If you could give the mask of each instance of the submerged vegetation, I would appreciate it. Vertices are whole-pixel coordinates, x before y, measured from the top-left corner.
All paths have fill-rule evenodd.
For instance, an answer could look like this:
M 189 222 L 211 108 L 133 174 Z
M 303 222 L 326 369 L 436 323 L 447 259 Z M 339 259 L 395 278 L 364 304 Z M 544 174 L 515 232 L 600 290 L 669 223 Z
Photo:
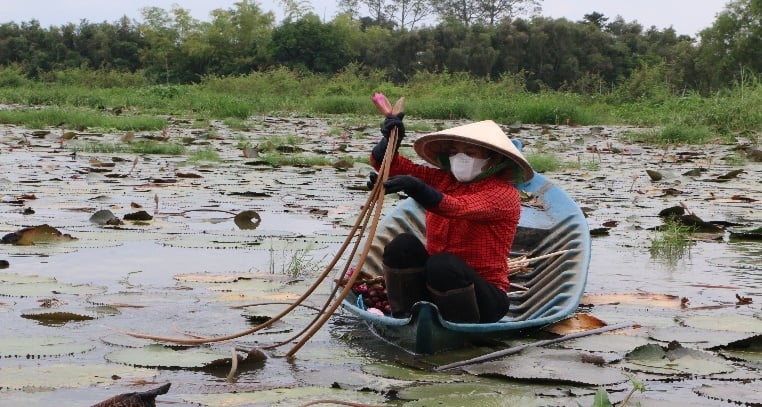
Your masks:
M 658 230 L 656 235 L 651 242 L 650 252 L 652 258 L 662 260 L 669 264 L 674 264 L 690 253 L 690 247 L 692 244 L 690 237 L 694 230 L 694 228 L 685 225 L 675 220 L 667 219 L 664 223 Z

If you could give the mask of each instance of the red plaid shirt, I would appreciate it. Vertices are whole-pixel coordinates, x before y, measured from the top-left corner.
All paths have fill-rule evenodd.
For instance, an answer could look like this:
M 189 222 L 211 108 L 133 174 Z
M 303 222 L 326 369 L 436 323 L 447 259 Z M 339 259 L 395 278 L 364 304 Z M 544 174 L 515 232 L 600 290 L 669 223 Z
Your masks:
M 416 164 L 397 153 L 391 165 L 390 176 L 408 174 L 416 177 L 443 193 L 443 198 L 439 206 L 426 210 L 426 249 L 430 255 L 445 252 L 457 255 L 478 272 L 486 280 L 505 291 L 509 288 L 507 261 L 519 221 L 521 206 L 520 196 L 515 186 L 502 179 L 492 176 L 470 183 L 462 183 L 456 180 L 450 172 L 427 166 Z M 371 159 L 374 166 L 378 169 L 380 164 Z

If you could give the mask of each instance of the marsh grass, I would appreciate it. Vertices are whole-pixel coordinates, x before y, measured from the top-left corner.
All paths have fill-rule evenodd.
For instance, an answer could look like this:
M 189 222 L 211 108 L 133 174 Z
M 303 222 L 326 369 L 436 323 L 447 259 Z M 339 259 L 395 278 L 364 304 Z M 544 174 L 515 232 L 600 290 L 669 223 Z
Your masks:
M 493 120 L 504 123 L 550 124 L 554 125 L 621 124 L 664 128 L 648 142 L 701 144 L 728 137 L 734 131 L 762 127 L 762 84 L 758 83 L 725 90 L 707 97 L 695 95 L 679 96 L 661 92 L 647 92 L 637 98 L 627 97 L 627 92 L 585 95 L 546 90 L 535 93 L 526 92 L 522 75 L 505 75 L 494 80 L 479 79 L 463 73 L 419 73 L 408 79 L 405 84 L 390 83 L 380 71 L 367 72 L 357 67 L 350 67 L 334 75 L 319 75 L 280 68 L 233 77 L 218 78 L 208 77 L 194 85 L 151 85 L 135 74 L 80 70 L 71 70 L 53 74 L 38 81 L 29 80 L 8 69 L 0 71 L 0 100 L 17 108 L 2 111 L 0 122 L 17 124 L 33 128 L 56 126 L 133 130 L 155 130 L 164 126 L 159 117 L 163 115 L 181 116 L 207 120 L 232 119 L 244 124 L 253 116 L 328 115 L 377 115 L 370 98 L 374 92 L 383 91 L 391 101 L 406 96 L 406 111 L 410 117 L 425 119 L 443 119 Z M 117 117 L 110 114 L 117 106 L 130 113 Z M 46 106 L 47 109 L 19 109 L 18 106 Z
M 209 146 L 204 146 L 206 147 L 196 149 L 190 153 L 188 161 L 193 162 L 218 162 L 222 160 L 218 152 L 213 147 Z
M 284 154 L 277 152 L 269 152 L 260 155 L 260 159 L 269 165 L 277 167 L 278 166 L 310 167 L 321 166 L 328 166 L 332 165 L 332 161 L 328 158 L 323 156 L 318 156 L 299 154 Z
M 125 153 L 144 154 L 167 155 L 183 155 L 186 151 L 185 147 L 179 144 L 173 143 L 168 143 L 153 141 L 137 141 L 129 143 L 97 142 L 87 142 L 83 143 L 77 142 L 69 144 L 68 142 L 66 147 L 72 150 L 77 151 L 93 153 Z
M 276 256 L 276 251 L 272 246 L 269 250 L 269 269 L 271 274 L 279 274 L 287 276 L 293 279 L 305 277 L 317 274 L 321 271 L 322 267 L 320 262 L 315 260 L 312 253 L 313 249 L 311 245 L 303 249 L 298 249 L 290 251 L 281 250 L 279 256 Z
M 51 107 L 44 108 L 0 110 L 0 123 L 23 125 L 27 127 L 40 129 L 54 126 L 69 129 L 83 128 L 87 129 L 126 130 L 138 131 L 149 130 L 158 130 L 166 126 L 166 119 L 154 116 L 117 116 L 111 113 L 79 109 Z
M 692 243 L 690 237 L 694 230 L 693 228 L 684 225 L 674 220 L 665 220 L 662 226 L 657 230 L 656 235 L 652 240 L 650 250 L 651 258 L 662 260 L 668 264 L 672 265 L 690 253 L 690 247 Z
M 539 173 L 555 172 L 565 167 L 565 166 L 561 159 L 557 156 L 551 153 L 533 153 L 531 154 L 527 154 L 525 157 L 535 171 Z

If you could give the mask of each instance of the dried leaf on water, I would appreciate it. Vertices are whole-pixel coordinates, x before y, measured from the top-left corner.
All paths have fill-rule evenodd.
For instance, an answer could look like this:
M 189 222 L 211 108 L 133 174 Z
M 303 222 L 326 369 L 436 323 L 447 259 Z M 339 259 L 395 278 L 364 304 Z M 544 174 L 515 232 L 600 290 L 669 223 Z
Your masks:
M 562 320 L 544 328 L 542 328 L 546 331 L 561 335 L 565 335 L 571 333 L 580 332 L 600 328 L 607 325 L 605 322 L 589 314 L 581 313 L 575 313 L 572 317 Z
M 22 245 L 32 245 L 36 243 L 44 243 L 58 241 L 76 240 L 77 239 L 68 234 L 64 234 L 57 229 L 47 224 L 37 226 L 29 227 L 21 229 L 15 232 L 9 233 L 2 237 L 1 242 L 5 244 Z
M 251 210 L 245 210 L 234 216 L 234 222 L 240 229 L 245 230 L 250 230 L 255 229 L 259 226 L 261 222 L 261 218 L 259 214 L 255 211 Z M 252 221 L 253 218 L 256 221 Z

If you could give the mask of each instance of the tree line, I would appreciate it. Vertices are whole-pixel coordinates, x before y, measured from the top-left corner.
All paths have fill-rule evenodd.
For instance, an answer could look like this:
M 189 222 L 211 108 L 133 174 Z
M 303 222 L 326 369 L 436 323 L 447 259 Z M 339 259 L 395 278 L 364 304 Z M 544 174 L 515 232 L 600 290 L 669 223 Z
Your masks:
M 631 87 L 629 95 L 652 92 L 653 85 L 672 94 L 691 92 L 712 92 L 758 78 L 762 64 L 762 0 L 737 0 L 729 2 L 713 23 L 695 38 L 677 34 L 673 28 L 659 29 L 593 12 L 576 21 L 531 15 L 540 6 L 536 0 L 456 1 L 362 0 L 370 15 L 359 17 L 358 0 L 338 0 L 343 12 L 326 22 L 297 0 L 282 0 L 288 17 L 276 26 L 274 13 L 263 11 L 256 2 L 241 0 L 233 8 L 212 10 L 209 22 L 192 19 L 189 10 L 176 6 L 169 10 L 156 7 L 143 8 L 141 22 L 125 16 L 114 22 L 93 23 L 88 21 L 44 28 L 36 20 L 0 24 L 0 66 L 32 79 L 43 79 L 52 72 L 70 69 L 85 69 L 144 74 L 150 83 L 165 84 L 197 83 L 207 76 L 233 76 L 282 67 L 319 74 L 335 74 L 350 66 L 382 73 L 400 84 L 418 72 L 464 73 L 487 80 L 497 80 L 506 75 L 519 76 L 530 91 L 549 89 L 589 94 L 610 92 L 621 86 Z M 437 23 L 411 29 L 418 22 L 435 14 Z

